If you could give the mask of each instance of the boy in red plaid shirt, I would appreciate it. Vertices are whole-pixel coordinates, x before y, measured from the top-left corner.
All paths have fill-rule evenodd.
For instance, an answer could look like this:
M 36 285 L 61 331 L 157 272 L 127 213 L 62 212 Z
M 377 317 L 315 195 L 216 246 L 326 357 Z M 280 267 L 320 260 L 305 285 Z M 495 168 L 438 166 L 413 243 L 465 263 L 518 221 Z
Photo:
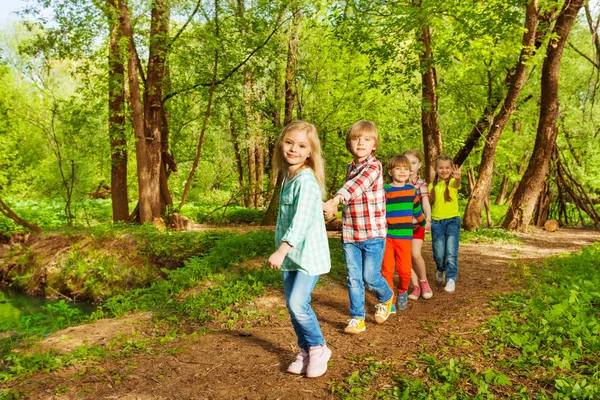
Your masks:
M 384 251 L 386 233 L 385 200 L 382 163 L 374 157 L 374 152 L 380 146 L 376 125 L 371 122 L 362 120 L 353 124 L 346 136 L 346 147 L 353 155 L 354 161 L 348 165 L 345 184 L 337 191 L 336 196 L 324 205 L 324 213 L 335 214 L 339 203 L 344 204 L 342 241 L 347 268 L 351 319 L 345 330 L 346 333 L 357 334 L 365 331 L 365 283 L 370 290 L 374 290 L 380 303 L 376 305 L 375 319 L 377 323 L 383 323 L 395 310 L 393 303 L 393 293 L 381 273 L 381 264 Z

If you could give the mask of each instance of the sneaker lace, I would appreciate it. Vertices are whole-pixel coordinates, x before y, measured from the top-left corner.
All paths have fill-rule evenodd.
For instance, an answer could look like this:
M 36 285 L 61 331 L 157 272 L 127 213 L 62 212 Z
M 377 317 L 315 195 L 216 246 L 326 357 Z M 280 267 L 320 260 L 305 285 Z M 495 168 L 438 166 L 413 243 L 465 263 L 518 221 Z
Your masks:
M 387 306 L 384 304 L 376 304 L 375 309 L 376 307 L 376 312 L 385 315 L 388 313 Z
M 422 281 L 421 283 L 420 281 L 423 291 L 426 292 L 430 292 L 431 290 L 430 286 L 428 282 L 429 281 Z
M 360 325 L 360 321 L 357 319 L 354 318 L 350 320 L 349 325 L 353 327 L 358 327 Z

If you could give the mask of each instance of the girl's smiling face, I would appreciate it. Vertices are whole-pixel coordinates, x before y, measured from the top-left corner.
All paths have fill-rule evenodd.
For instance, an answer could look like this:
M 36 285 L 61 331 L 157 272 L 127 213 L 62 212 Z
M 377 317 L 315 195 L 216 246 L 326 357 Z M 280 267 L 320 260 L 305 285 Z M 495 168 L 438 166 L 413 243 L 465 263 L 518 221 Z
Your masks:
M 449 160 L 438 160 L 436 163 L 436 167 L 435 169 L 438 176 L 440 180 L 446 180 L 451 176 L 452 172 L 452 162 Z
M 288 165 L 288 170 L 292 172 L 300 168 L 311 155 L 310 143 L 307 135 L 304 130 L 295 130 L 288 133 L 281 144 L 283 157 Z
M 415 178 L 417 175 L 421 167 L 421 162 L 418 158 L 413 155 L 409 154 L 404 155 L 407 157 L 411 164 L 410 177 L 411 180 Z

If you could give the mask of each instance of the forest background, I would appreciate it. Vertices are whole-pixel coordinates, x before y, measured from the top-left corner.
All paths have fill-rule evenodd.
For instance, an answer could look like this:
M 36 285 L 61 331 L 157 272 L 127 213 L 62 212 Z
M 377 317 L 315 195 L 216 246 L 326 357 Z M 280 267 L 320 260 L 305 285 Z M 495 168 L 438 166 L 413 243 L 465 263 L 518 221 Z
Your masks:
M 276 214 L 278 177 L 271 172 L 272 146 L 283 125 L 294 119 L 307 119 L 318 127 L 327 164 L 327 185 L 331 194 L 342 184 L 349 155 L 344 145 L 345 132 L 354 121 L 365 118 L 378 124 L 382 144 L 376 155 L 383 161 L 408 148 L 420 148 L 424 155 L 423 177 L 432 181 L 432 160 L 443 152 L 462 164 L 469 182 L 461 192 L 465 229 L 479 228 L 492 200 L 501 210 L 487 213 L 487 225 L 503 223 L 506 228 L 523 230 L 552 218 L 571 225 L 597 225 L 600 190 L 597 89 L 600 75 L 599 6 L 582 1 L 511 0 L 469 1 L 333 1 L 43 0 L 23 2 L 18 20 L 5 24 L 0 35 L 0 200 L 0 229 L 7 236 L 20 229 L 19 224 L 34 230 L 122 221 L 152 222 L 159 218 L 175 224 L 177 212 L 204 223 L 227 207 L 246 222 L 272 224 Z

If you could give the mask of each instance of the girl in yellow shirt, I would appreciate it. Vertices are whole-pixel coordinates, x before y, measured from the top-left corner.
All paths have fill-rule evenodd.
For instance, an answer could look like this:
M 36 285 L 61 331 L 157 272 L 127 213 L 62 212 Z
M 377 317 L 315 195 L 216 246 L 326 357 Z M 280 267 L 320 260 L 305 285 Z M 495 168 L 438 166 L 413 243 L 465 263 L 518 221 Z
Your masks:
M 433 254 L 437 270 L 436 278 L 438 283 L 446 283 L 445 291 L 451 293 L 455 291 L 458 269 L 458 252 L 460 233 L 460 218 L 458 208 L 458 191 L 461 186 L 461 168 L 453 164 L 451 158 L 445 155 L 441 155 L 435 159 L 435 177 L 433 182 L 429 184 L 430 200 L 432 211 L 432 222 L 431 229 Z

